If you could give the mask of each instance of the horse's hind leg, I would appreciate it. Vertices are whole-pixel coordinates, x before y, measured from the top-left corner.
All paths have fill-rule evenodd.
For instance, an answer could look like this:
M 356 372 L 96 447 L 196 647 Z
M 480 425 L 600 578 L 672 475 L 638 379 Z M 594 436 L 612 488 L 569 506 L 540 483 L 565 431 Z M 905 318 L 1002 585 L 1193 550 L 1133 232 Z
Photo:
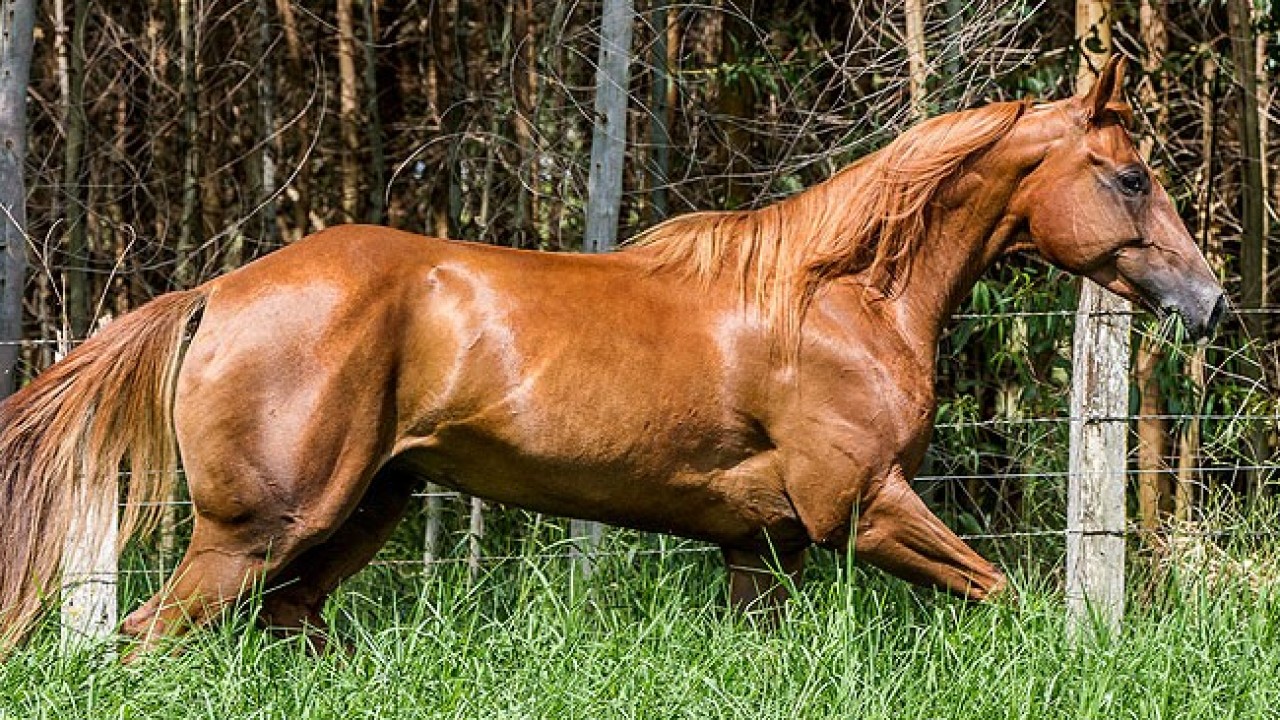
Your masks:
M 327 628 L 321 612 L 326 600 L 341 582 L 366 566 L 386 541 L 404 514 L 417 483 L 414 476 L 389 465 L 378 472 L 366 494 L 350 517 L 324 542 L 305 551 L 278 572 L 263 599 L 261 620 L 269 628 L 282 634 L 305 633 L 313 651 L 321 654 L 328 643 Z
M 729 575 L 730 603 L 736 609 L 748 612 L 763 612 L 771 623 L 776 620 L 790 594 L 791 588 L 799 586 L 805 558 L 805 550 L 801 549 L 784 553 L 769 551 L 762 552 L 722 548 Z
M 213 619 L 257 587 L 262 586 L 305 551 L 326 541 L 347 519 L 366 492 L 372 473 L 372 454 L 353 450 L 341 454 L 343 462 L 317 466 L 285 483 L 256 471 L 246 471 L 247 463 L 234 461 L 231 453 L 208 453 L 209 462 L 188 461 L 188 478 L 196 514 L 191 543 L 183 559 L 163 589 L 124 621 L 121 631 L 142 641 L 138 650 L 146 650 L 162 637 L 178 635 Z

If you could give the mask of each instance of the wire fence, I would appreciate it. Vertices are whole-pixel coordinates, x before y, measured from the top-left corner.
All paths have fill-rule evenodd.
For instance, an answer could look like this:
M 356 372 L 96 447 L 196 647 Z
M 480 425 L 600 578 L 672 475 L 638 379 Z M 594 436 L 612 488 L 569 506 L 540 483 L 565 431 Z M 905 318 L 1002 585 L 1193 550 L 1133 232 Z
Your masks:
M 491 505 L 454 490 L 432 486 L 411 495 L 415 506 L 405 527 L 372 564 L 407 572 L 416 568 L 429 575 L 436 566 L 466 565 L 474 572 L 505 563 L 579 561 L 588 556 L 594 561 L 640 562 L 647 558 L 713 554 L 719 549 L 707 543 L 622 531 L 601 547 L 574 536 L 571 524 L 510 508 Z M 1062 544 L 1070 537 L 1109 536 L 1148 541 L 1154 538 L 1270 540 L 1280 534 L 1280 527 L 1270 528 L 1246 521 L 1226 523 L 1206 512 L 1197 518 L 1166 519 L 1155 525 L 1135 517 L 1118 531 L 1067 527 L 1060 511 L 1024 515 L 1019 522 L 1000 525 L 989 518 L 977 522 L 956 511 L 955 505 L 981 505 L 975 486 L 1048 484 L 1047 496 L 1060 501 L 1066 481 L 1074 474 L 1066 470 L 1062 448 L 1048 447 L 1035 459 L 1019 458 L 1015 452 L 1004 469 L 955 467 L 949 471 L 921 471 L 914 479 L 916 488 L 946 517 L 961 538 L 970 542 L 990 543 L 1040 541 Z M 977 417 L 935 423 L 937 435 L 1047 427 L 1056 433 L 1072 423 L 1123 422 L 1131 426 L 1144 421 L 1189 424 L 1242 424 L 1273 435 L 1280 430 L 1280 404 L 1260 384 L 1247 390 L 1256 402 L 1239 404 L 1237 411 L 1134 412 L 1121 415 L 1074 415 Z M 1205 505 L 1217 501 L 1206 494 L 1214 485 L 1228 485 L 1239 474 L 1254 474 L 1261 478 L 1255 495 L 1267 495 L 1280 472 L 1274 439 L 1250 462 L 1234 456 L 1147 469 L 1131 463 L 1126 474 L 1132 484 L 1149 477 L 1191 480 Z M 144 576 L 157 585 L 176 563 L 178 541 L 189 532 L 192 509 L 190 500 L 179 497 L 146 504 L 164 510 L 165 550 L 152 541 L 135 550 L 145 560 L 113 571 L 119 576 Z M 956 320 L 991 324 L 1020 318 L 1075 317 L 1075 311 L 960 313 Z M 1280 307 L 1233 311 L 1237 314 L 1280 314 Z M 925 468 L 948 465 L 936 448 Z M 31 344 L 55 344 L 64 349 L 75 343 L 55 339 L 27 341 Z M 1208 346 L 1227 356 L 1238 354 L 1239 348 Z M 103 577 L 99 572 L 79 573 L 80 582 Z M 1212 394 L 1213 388 L 1198 388 L 1200 396 Z M 544 532 L 528 533 L 528 525 L 539 526 Z M 501 521 L 497 530 L 485 519 Z M 126 483 L 130 472 L 120 473 Z M 1207 447 L 1212 438 L 1200 440 Z M 1028 442 L 1044 440 L 1037 435 Z

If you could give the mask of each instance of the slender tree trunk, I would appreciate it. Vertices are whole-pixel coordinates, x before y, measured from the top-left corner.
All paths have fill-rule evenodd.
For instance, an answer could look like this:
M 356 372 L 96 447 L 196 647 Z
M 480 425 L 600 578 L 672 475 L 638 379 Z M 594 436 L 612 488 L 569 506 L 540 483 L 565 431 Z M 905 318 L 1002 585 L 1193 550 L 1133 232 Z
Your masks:
M 484 242 L 493 242 L 498 239 L 491 232 L 492 228 L 491 205 L 496 162 L 501 151 L 499 138 L 502 133 L 502 116 L 496 109 L 490 112 L 488 138 L 485 144 L 485 160 L 481 178 L 480 203 L 476 216 L 476 222 L 480 235 L 478 239 Z M 514 12 L 504 14 L 503 26 L 497 38 L 500 57 L 498 67 L 503 68 L 511 67 L 512 55 L 515 45 L 512 39 L 514 20 Z M 518 240 L 511 237 L 508 242 Z
M 1271 303 L 1271 291 L 1267 279 L 1272 270 L 1270 251 L 1267 244 L 1271 228 L 1271 219 L 1276 208 L 1269 205 L 1273 181 L 1270 164 L 1268 160 L 1270 147 L 1269 134 L 1270 129 L 1271 87 L 1270 74 L 1267 68 L 1268 58 L 1267 46 L 1269 39 L 1267 33 L 1259 31 L 1256 38 L 1255 49 L 1256 100 L 1259 129 L 1259 152 L 1261 181 L 1263 192 L 1261 197 L 1262 211 L 1262 283 L 1260 304 L 1265 307 Z M 1254 4 L 1254 10 L 1258 13 L 1258 6 Z
M 424 573 L 428 576 L 433 574 L 436 566 L 442 558 L 443 542 L 442 544 L 443 495 L 447 492 L 445 488 L 437 484 L 428 482 L 425 487 L 425 506 L 426 520 L 424 532 L 424 553 L 423 557 Z
M 945 9 L 947 14 L 945 26 L 949 37 L 959 37 L 964 30 L 966 22 L 965 17 L 967 8 L 970 4 L 965 0 L 946 0 Z M 961 83 L 950 82 L 942 84 L 941 91 L 946 94 L 942 97 L 944 104 L 943 109 L 948 112 L 960 109 L 963 97 L 964 89 Z M 943 60 L 943 76 L 949 78 L 956 78 L 960 72 L 961 50 L 952 48 Z
M 22 332 L 23 309 L 22 304 L 27 263 L 25 163 L 27 146 L 26 101 L 32 55 L 35 14 L 35 0 L 3 0 L 0 4 L 0 397 L 7 396 L 17 388 L 16 378 Z
M 511 244 L 518 247 L 536 247 L 536 234 L 531 218 L 536 217 L 537 181 L 536 152 L 532 124 L 535 111 L 535 42 L 533 28 L 533 0 L 514 0 L 511 7 L 512 23 L 512 42 L 516 44 L 512 73 L 512 89 L 515 111 L 513 115 L 512 129 L 516 141 L 518 178 L 514 224 L 516 232 Z
M 87 264 L 89 260 L 87 204 L 84 155 L 86 126 L 84 90 L 85 60 L 85 28 L 88 17 L 88 0 L 73 0 L 73 16 L 68 54 L 63 113 L 66 136 L 63 189 L 63 204 L 66 210 L 65 243 L 67 262 L 64 278 L 64 320 L 73 339 L 83 338 L 87 334 L 90 323 L 90 292 L 88 286 Z
M 669 84 L 668 45 L 668 0 L 654 0 L 651 23 L 654 29 L 654 41 L 651 51 L 651 61 L 653 77 L 650 98 L 650 140 L 652 151 L 649 166 L 649 178 L 651 213 L 650 220 L 654 223 L 666 218 L 669 212 L 667 192 L 667 186 L 670 169 L 670 148 L 668 88 Z
M 1148 335 L 1140 341 L 1134 369 L 1136 385 L 1140 396 L 1139 417 L 1136 422 L 1138 441 L 1138 489 L 1139 513 L 1143 529 L 1156 531 L 1161 523 L 1161 517 L 1175 505 L 1167 465 L 1168 422 L 1162 417 L 1166 411 L 1157 370 L 1166 355 L 1161 341 Z M 1167 11 L 1165 0 L 1142 0 L 1139 10 L 1140 30 L 1146 51 L 1143 60 L 1144 77 L 1139 87 L 1141 104 L 1152 119 L 1151 134 L 1143 136 L 1139 144 L 1140 153 L 1159 175 L 1163 176 L 1159 161 L 1154 156 L 1155 138 L 1163 138 L 1167 135 L 1168 111 L 1163 92 L 1164 82 L 1162 67 L 1168 44 L 1165 22 Z
M 1134 369 L 1135 381 L 1140 397 L 1137 425 L 1138 457 L 1138 494 L 1140 519 L 1144 530 L 1155 531 L 1159 529 L 1163 516 L 1170 508 L 1171 502 L 1167 460 L 1168 422 L 1163 418 L 1164 408 L 1157 368 L 1163 359 L 1164 352 L 1160 339 L 1146 336 L 1140 342 Z
M 925 8 L 923 0 L 905 0 L 904 6 L 905 22 L 905 43 L 908 57 L 909 73 L 909 89 L 912 114 L 915 122 L 928 117 L 927 96 L 927 64 L 924 28 Z
M 468 562 L 469 576 L 473 582 L 478 578 L 482 568 L 483 552 L 483 540 L 485 532 L 484 503 L 482 499 L 477 497 L 470 497 L 468 541 Z
M 1190 414 L 1179 437 L 1179 449 L 1177 475 L 1174 503 L 1174 518 L 1183 525 L 1192 519 L 1196 501 L 1195 486 L 1198 470 L 1200 452 L 1201 430 L 1199 419 L 1195 414 Z M 1203 394 L 1205 378 L 1205 348 L 1197 345 L 1192 352 L 1187 365 L 1187 372 L 1195 389 L 1195 407 L 1198 407 Z
M 199 116 L 197 90 L 197 42 L 192 11 L 192 0 L 178 0 L 180 47 L 180 92 L 182 111 L 182 201 L 178 243 L 176 249 L 175 284 L 181 288 L 191 287 L 195 279 L 194 251 L 201 239 L 201 225 Z
M 358 164 L 360 125 L 356 82 L 353 0 L 337 0 L 338 59 L 339 73 L 339 106 L 341 149 L 341 206 L 344 222 L 353 222 L 359 219 L 359 168 Z
M 377 49 L 378 37 L 376 0 L 362 0 L 363 18 L 366 30 L 364 79 L 366 95 L 365 112 L 367 119 L 367 133 L 370 152 L 370 180 L 368 221 L 378 225 L 386 221 L 386 166 L 383 125 L 379 105 L 379 95 L 377 79 Z
M 438 187 L 433 203 L 437 236 L 458 239 L 462 237 L 462 198 L 463 186 L 461 170 L 464 140 L 463 134 L 467 100 L 467 3 L 463 0 L 453 0 L 447 3 L 443 1 L 432 4 L 432 33 L 437 82 L 443 90 L 440 94 L 440 124 L 447 149 L 446 164 L 447 181 Z
M 270 0 L 255 0 L 255 21 L 258 26 L 254 38 L 254 54 L 260 63 L 257 79 L 257 113 L 259 141 L 255 164 L 257 210 L 259 219 L 258 228 L 259 241 L 268 247 L 276 247 L 279 243 L 279 233 L 275 195 L 277 191 L 276 168 L 279 147 L 275 124 L 276 89 L 273 59 L 271 50 L 275 35 L 275 27 Z M 237 253 L 234 257 L 229 255 L 227 264 L 233 267 L 238 266 L 244 259 Z
M 292 226 L 288 228 L 284 242 L 294 242 L 307 234 L 310 229 L 311 207 L 311 164 L 305 152 L 312 140 L 312 115 L 304 112 L 298 119 L 296 129 L 301 155 L 295 177 L 289 186 L 292 211 L 289 220 Z M 289 62 L 287 66 L 293 78 L 306 78 L 300 33 L 290 0 L 276 0 L 276 9 L 283 30 Z
M 1200 98 L 1201 104 L 1201 165 L 1199 169 L 1199 222 L 1200 246 L 1219 279 L 1224 275 L 1222 253 L 1213 230 L 1212 216 L 1214 159 L 1216 155 L 1217 92 L 1216 87 L 1217 63 L 1212 46 L 1205 46 L 1203 52 Z M 1175 497 L 1175 518 L 1184 524 L 1192 519 L 1195 508 L 1201 437 L 1201 428 L 1199 418 L 1193 413 L 1185 420 L 1179 440 L 1179 451 Z M 1199 408 L 1204 389 L 1205 348 L 1198 345 L 1193 349 L 1186 369 L 1196 390 L 1194 407 Z M 1212 497 L 1212 488 L 1204 488 L 1205 495 Z
M 718 78 L 717 110 L 724 127 L 724 145 L 725 159 L 723 167 L 725 194 L 722 205 L 731 210 L 749 205 L 751 198 L 747 195 L 748 183 L 743 180 L 751 171 L 751 135 L 744 125 L 753 115 L 756 102 L 756 93 L 748 65 L 753 59 L 751 50 L 757 48 L 756 30 L 747 19 L 742 17 L 739 10 L 730 2 L 728 7 L 720 11 L 718 51 L 721 74 Z
M 1259 122 L 1257 61 L 1255 39 L 1251 24 L 1252 0 L 1228 0 L 1227 5 L 1231 34 L 1235 80 L 1240 89 L 1241 111 L 1237 114 L 1241 151 L 1241 201 L 1242 242 L 1240 263 L 1241 281 L 1241 306 L 1247 309 L 1260 308 L 1263 292 L 1263 251 L 1265 216 L 1262 145 Z M 1260 316 L 1253 314 L 1245 316 L 1245 324 L 1255 340 L 1261 337 Z
M 429 32 L 430 57 L 424 78 L 424 89 L 427 105 L 435 123 L 444 131 L 444 93 L 441 88 L 441 77 L 448 77 L 442 57 L 443 42 L 439 40 L 439 27 L 444 15 L 440 3 L 433 3 L 430 10 L 430 15 L 425 27 L 432 28 Z M 426 183 L 425 233 L 446 239 L 449 235 L 447 204 L 448 169 L 445 168 L 446 179 L 443 183 L 438 175 L 430 177 L 430 181 Z
M 562 138 L 565 134 L 560 132 L 559 125 L 564 119 L 556 116 L 547 100 L 551 94 L 549 90 L 550 78 L 565 77 L 564 49 L 558 34 L 562 31 L 568 11 L 568 4 L 563 0 L 556 0 L 547 27 L 547 41 L 543 43 L 540 54 L 541 72 L 537 73 L 534 124 L 540 131 L 542 137 L 550 139 Z M 534 161 L 533 179 L 535 203 L 533 209 L 533 219 L 539 245 L 559 249 L 565 247 L 559 236 L 563 225 L 561 221 L 565 204 L 560 194 L 551 191 L 545 201 L 537 200 L 543 187 L 539 169 L 543 158 L 543 147 L 539 145 Z
M 1263 306 L 1265 275 L 1265 192 L 1263 174 L 1263 143 L 1260 135 L 1256 46 L 1252 22 L 1253 0 L 1228 0 L 1227 5 L 1236 83 L 1239 87 L 1240 110 L 1237 116 L 1241 155 L 1240 207 L 1241 211 L 1240 293 L 1242 309 L 1256 311 Z M 1251 342 L 1257 343 L 1259 350 L 1263 341 L 1264 318 L 1255 311 L 1244 315 L 1243 322 Z M 1256 351 L 1246 359 L 1245 368 L 1247 376 L 1262 381 L 1261 353 Z M 1261 473 L 1256 470 L 1246 471 L 1250 503 L 1262 492 Z M 1258 429 L 1250 432 L 1249 451 L 1251 459 L 1262 457 L 1265 438 Z M 1254 466 L 1259 464 L 1255 459 L 1248 463 Z
M 584 242 L 586 251 L 607 252 L 615 246 L 618 232 L 626 142 L 626 111 L 628 102 L 629 70 L 634 13 L 631 0 L 606 0 L 603 7 L 600 46 L 596 77 L 595 115 L 588 183 L 588 201 Z

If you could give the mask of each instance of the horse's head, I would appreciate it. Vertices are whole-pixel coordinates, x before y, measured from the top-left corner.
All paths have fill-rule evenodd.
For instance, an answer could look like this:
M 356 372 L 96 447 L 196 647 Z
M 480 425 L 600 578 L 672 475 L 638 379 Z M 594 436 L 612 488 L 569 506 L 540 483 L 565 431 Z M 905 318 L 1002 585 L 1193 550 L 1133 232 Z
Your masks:
M 1111 60 L 1088 93 L 1049 105 L 1039 112 L 1055 115 L 1052 134 L 1046 134 L 1048 150 L 1016 189 L 1009 208 L 1022 218 L 1035 248 L 1045 259 L 1072 273 L 1087 276 L 1113 292 L 1159 313 L 1177 311 L 1192 337 L 1203 338 L 1212 332 L 1226 307 L 1223 290 L 1175 210 L 1169 196 L 1138 153 L 1126 127 L 1132 112 L 1122 99 L 1123 61 Z

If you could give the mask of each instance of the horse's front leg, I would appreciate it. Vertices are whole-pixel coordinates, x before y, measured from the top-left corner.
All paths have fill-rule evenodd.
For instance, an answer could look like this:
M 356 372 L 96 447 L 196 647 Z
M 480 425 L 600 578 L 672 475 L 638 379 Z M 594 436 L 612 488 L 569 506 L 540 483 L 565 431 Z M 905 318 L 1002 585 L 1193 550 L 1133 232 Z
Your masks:
M 942 589 L 971 600 L 981 601 L 997 595 L 1008 585 L 1005 577 L 996 567 L 972 550 L 927 508 L 908 482 L 901 466 L 893 462 L 861 462 L 854 454 L 838 453 L 821 458 L 801 456 L 792 464 L 793 474 L 787 480 L 788 495 L 813 543 L 844 552 L 852 542 L 855 560 L 863 561 L 913 583 Z
M 909 485 L 901 468 L 895 465 L 884 479 L 871 487 L 859 506 L 853 537 L 855 557 L 911 582 L 945 590 L 974 602 L 990 599 L 1006 591 L 1007 578 L 992 564 L 980 556 L 935 516 Z

